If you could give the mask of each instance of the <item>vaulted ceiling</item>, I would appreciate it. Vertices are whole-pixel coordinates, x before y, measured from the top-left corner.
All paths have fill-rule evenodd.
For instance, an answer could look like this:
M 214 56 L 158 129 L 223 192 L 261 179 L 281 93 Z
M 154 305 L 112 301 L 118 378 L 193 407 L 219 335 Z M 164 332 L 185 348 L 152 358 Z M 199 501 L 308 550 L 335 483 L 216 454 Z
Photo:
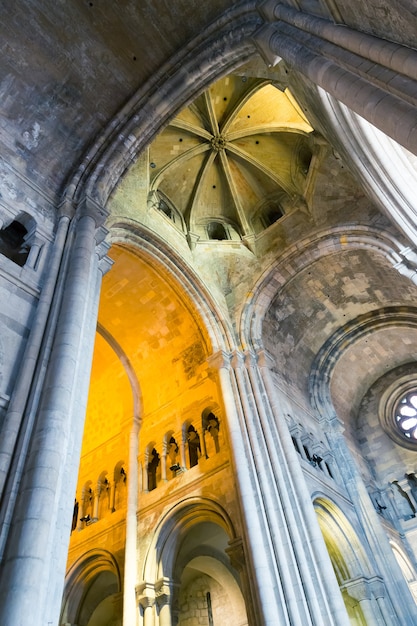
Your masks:
M 58 197 L 86 154 L 90 159 L 99 146 L 97 139 L 101 133 L 107 134 L 110 125 L 135 94 L 144 93 L 151 88 L 159 90 L 170 73 L 179 69 L 180 51 L 191 56 L 200 54 L 202 46 L 210 47 L 220 33 L 230 34 L 235 26 L 242 29 L 244 23 L 249 24 L 247 38 L 262 22 L 255 1 L 233 3 L 228 0 L 212 0 L 205 2 L 146 0 L 121 0 L 117 2 L 103 2 L 99 0 L 41 1 L 3 2 L 0 26 L 0 97 L 2 158 L 26 176 L 52 198 Z M 336 0 L 325 2 L 299 0 L 300 9 L 318 14 L 327 4 L 341 22 L 364 31 L 413 45 L 417 24 L 414 3 L 409 0 L 380 0 L 376 3 L 359 0 Z M 193 88 L 186 74 L 179 77 L 185 91 Z M 200 72 L 212 71 L 214 79 L 216 69 L 206 64 Z M 1 166 L 2 179 L 6 174 Z

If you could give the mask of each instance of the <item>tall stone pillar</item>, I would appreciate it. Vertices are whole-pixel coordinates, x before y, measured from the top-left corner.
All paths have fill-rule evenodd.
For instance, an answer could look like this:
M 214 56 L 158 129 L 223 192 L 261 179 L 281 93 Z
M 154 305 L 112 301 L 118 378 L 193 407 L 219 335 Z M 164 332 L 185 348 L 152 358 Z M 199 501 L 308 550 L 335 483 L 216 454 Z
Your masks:
M 354 506 L 363 534 L 360 538 L 363 544 L 369 546 L 368 554 L 374 574 L 374 581 L 381 581 L 373 584 L 373 592 L 384 615 L 385 623 L 394 626 L 417 623 L 417 608 L 404 577 L 394 555 L 385 532 L 360 474 L 357 468 L 343 434 L 343 429 L 335 414 L 327 429 L 329 442 L 335 456 L 344 468 L 344 485 Z
M 368 35 L 297 10 L 276 0 L 267 0 L 260 5 L 260 13 L 269 22 L 256 33 L 254 39 L 264 57 L 271 66 L 281 59 L 389 136 L 409 150 L 417 154 L 417 135 L 415 109 L 417 105 L 417 52 L 407 47 Z
M 85 413 L 94 341 L 101 277 L 109 266 L 105 259 L 106 246 L 103 242 L 104 233 L 101 224 L 105 216 L 103 211 L 89 201 L 84 201 L 73 221 L 73 236 L 61 283 L 61 293 L 55 295 L 62 298 L 57 317 L 57 323 L 30 444 L 4 556 L 0 581 L 0 624 L 22 626 L 30 619 L 31 626 L 43 626 L 50 623 L 54 626 L 58 622 L 64 579 Z
M 255 606 L 254 623 L 265 625 L 288 624 L 303 626 L 348 626 L 349 622 L 335 577 L 331 589 L 334 598 L 329 598 L 330 592 L 319 575 L 315 555 L 306 548 L 307 523 L 297 501 L 289 494 L 290 476 L 285 471 L 286 464 L 267 394 L 263 385 L 259 370 L 251 355 L 236 352 L 231 359 L 221 360 L 218 354 L 218 367 L 237 479 L 246 527 L 246 538 L 249 549 L 248 560 L 252 586 L 257 591 L 259 606 Z
M 154 585 L 146 583 L 139 586 L 136 591 L 138 599 L 138 603 L 142 610 L 142 615 L 143 617 L 141 626 L 155 626 L 155 608 L 156 598 Z
M 386 626 L 385 622 L 381 621 L 381 616 L 378 607 L 373 605 L 375 601 L 372 597 L 372 595 L 368 581 L 362 577 L 348 582 L 344 584 L 344 588 L 348 592 L 349 596 L 357 601 L 362 612 L 366 622 L 366 626 Z
M 155 587 L 156 595 L 156 602 L 158 610 L 159 620 L 159 626 L 172 626 L 172 589 L 173 585 L 169 579 L 163 578 L 157 582 Z
M 42 384 L 43 378 L 43 371 L 39 372 L 39 364 L 41 349 L 45 331 L 49 320 L 53 301 L 57 290 L 57 282 L 61 265 L 63 261 L 70 222 L 70 217 L 63 211 L 58 222 L 53 247 L 46 272 L 45 280 L 38 305 L 32 323 L 32 327 L 14 389 L 2 427 L 0 441 L 0 493 L 1 497 L 0 520 L 0 555 L 3 555 L 5 545 L 11 522 L 14 516 L 14 509 L 35 418 L 36 412 L 32 407 L 28 408 L 28 399 L 36 373 L 38 378 L 37 385 Z

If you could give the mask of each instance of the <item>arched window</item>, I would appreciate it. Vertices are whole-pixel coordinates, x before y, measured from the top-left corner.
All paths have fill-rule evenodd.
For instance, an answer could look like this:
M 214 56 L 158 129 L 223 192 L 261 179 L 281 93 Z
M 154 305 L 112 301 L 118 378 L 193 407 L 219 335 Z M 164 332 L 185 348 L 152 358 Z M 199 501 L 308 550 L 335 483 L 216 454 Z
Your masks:
M 229 237 L 225 227 L 221 222 L 216 221 L 212 221 L 207 224 L 207 232 L 209 240 L 227 240 L 231 237 Z
M 265 212 L 262 216 L 262 220 L 265 228 L 267 228 L 280 219 L 284 214 L 283 210 L 279 204 L 274 204 L 269 206 L 268 206 Z
M 22 268 L 25 265 L 30 249 L 29 245 L 27 244 L 26 239 L 28 232 L 26 228 L 21 222 L 15 220 L 0 231 L 0 252 Z

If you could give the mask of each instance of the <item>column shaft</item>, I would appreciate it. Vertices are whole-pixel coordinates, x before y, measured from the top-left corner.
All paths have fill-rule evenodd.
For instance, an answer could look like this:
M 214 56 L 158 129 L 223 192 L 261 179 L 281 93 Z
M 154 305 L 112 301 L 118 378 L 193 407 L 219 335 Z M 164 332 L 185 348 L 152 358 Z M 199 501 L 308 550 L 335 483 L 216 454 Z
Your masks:
M 159 614 L 159 626 L 172 626 L 171 613 L 171 608 L 169 604 L 170 603 L 165 603 L 160 607 Z
M 1 431 L 0 444 L 0 492 L 1 496 L 0 525 L 0 555 L 3 555 L 4 548 L 14 511 L 14 507 L 35 419 L 36 411 L 28 408 L 28 397 L 34 379 L 34 375 L 39 359 L 39 354 L 50 314 L 52 301 L 56 294 L 56 288 L 59 270 L 61 265 L 70 219 L 66 216 L 62 216 L 59 221 L 46 279 L 35 314 L 31 331 L 26 347 L 21 366 Z M 43 379 L 43 371 L 38 374 L 38 387 Z
M 127 488 L 126 538 L 125 553 L 125 565 L 123 599 L 123 625 L 128 626 L 136 625 L 137 621 L 137 615 L 136 594 L 135 590 L 137 574 L 137 521 L 139 476 L 138 453 L 139 421 L 135 415 L 133 420 L 133 424 L 130 435 L 129 448 L 129 459 L 128 463 L 129 469 Z
M 74 470 L 73 457 L 79 457 L 82 435 L 83 418 L 76 420 L 80 404 L 77 385 L 84 362 L 91 363 L 91 356 L 83 343 L 85 325 L 91 312 L 90 288 L 91 270 L 95 263 L 96 227 L 94 219 L 87 214 L 79 219 L 67 274 L 63 299 L 33 436 L 6 549 L 1 581 L 0 623 L 24 626 L 30 614 L 32 626 L 41 626 L 49 621 L 55 624 L 59 616 L 45 613 L 45 602 L 48 592 L 49 564 L 55 561 L 56 548 L 54 540 L 58 534 L 69 538 L 76 477 L 67 474 L 68 469 Z M 72 483 L 72 492 L 65 509 L 61 510 L 57 495 L 65 481 Z M 92 352 L 92 340 L 88 348 Z M 63 551 L 60 542 L 58 550 Z
M 334 620 L 336 625 L 348 624 L 348 619 L 342 597 L 324 541 L 304 478 L 297 453 L 292 442 L 290 433 L 284 417 L 278 407 L 276 400 L 276 394 L 269 369 L 264 361 L 266 355 L 262 354 L 260 370 L 274 418 L 280 444 L 284 453 L 280 462 L 282 469 L 286 468 L 286 480 L 292 495 L 295 497 L 297 503 L 295 509 L 300 511 L 302 520 L 295 526 L 309 537 L 308 550 L 312 553 L 309 561 L 323 587 Z
M 344 474 L 344 484 L 356 511 L 361 527 L 369 546 L 368 557 L 377 576 L 386 581 L 385 590 L 388 602 L 389 622 L 390 626 L 402 624 L 417 623 L 417 608 L 414 602 L 405 579 L 394 556 L 386 534 L 382 527 L 378 516 L 361 477 L 351 456 L 350 451 L 344 438 L 340 431 L 340 426 L 335 415 L 333 429 L 329 429 L 329 438 L 333 452 L 343 465 L 345 469 Z
M 248 560 L 249 575 L 253 579 L 251 584 L 253 597 L 247 599 L 247 610 L 251 626 L 274 626 L 278 623 L 282 626 L 289 626 L 291 622 L 287 614 L 276 563 L 273 562 L 273 553 L 268 525 L 262 510 L 263 505 L 247 434 L 240 406 L 239 395 L 227 367 L 221 363 L 218 372 L 221 389 L 227 417 L 227 423 L 234 460 L 236 478 L 242 507 L 246 525 L 246 533 L 249 552 L 246 556 Z
M 271 466 L 272 457 L 276 452 L 270 450 L 264 439 L 265 433 L 265 425 L 260 423 L 255 400 L 253 396 L 253 390 L 248 389 L 247 373 L 245 368 L 238 366 L 234 368 L 240 395 L 245 406 L 249 395 L 250 401 L 246 407 L 245 417 L 255 464 L 255 471 L 259 479 L 261 492 L 264 500 L 265 514 L 270 535 L 271 547 L 271 552 L 277 568 L 276 574 L 281 581 L 282 590 L 286 607 L 291 623 L 303 626 L 311 623 L 302 589 L 298 568 L 295 559 L 283 508 L 282 495 L 283 484 L 281 493 L 277 493 L 275 479 Z
M 276 21 L 263 27 L 256 33 L 254 40 L 269 63 L 275 64 L 280 58 L 369 122 L 412 152 L 417 153 L 417 133 L 415 108 L 417 104 L 417 86 L 415 66 L 416 53 L 403 46 L 390 44 L 395 62 L 388 61 L 389 54 L 382 49 L 387 42 L 365 36 L 360 46 L 361 35 L 343 27 L 329 24 L 324 20 L 277 5 L 272 11 L 268 8 L 267 15 Z M 368 50 L 372 58 L 378 58 L 378 62 L 368 59 Z M 402 66 L 402 72 L 398 79 L 398 68 Z

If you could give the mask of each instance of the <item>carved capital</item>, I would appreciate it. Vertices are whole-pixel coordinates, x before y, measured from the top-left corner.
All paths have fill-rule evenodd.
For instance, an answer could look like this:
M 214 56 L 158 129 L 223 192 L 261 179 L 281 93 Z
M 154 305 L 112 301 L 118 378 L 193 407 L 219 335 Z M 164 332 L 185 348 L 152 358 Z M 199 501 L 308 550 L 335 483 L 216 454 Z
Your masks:
M 231 357 L 231 362 L 230 360 L 231 365 L 234 370 L 245 367 L 245 360 L 246 358 L 245 353 L 235 350 L 237 351 L 234 351 Z
M 79 219 L 85 216 L 89 216 L 95 221 L 97 228 L 101 227 L 105 222 L 109 214 L 108 211 L 95 200 L 88 196 L 84 196 L 78 205 L 77 210 L 77 214 Z
M 347 591 L 351 598 L 359 602 L 363 602 L 365 600 L 371 600 L 372 594 L 368 579 L 367 579 L 362 576 L 359 577 L 344 583 L 343 588 Z
M 230 369 L 230 355 L 226 352 L 221 350 L 208 357 L 207 361 L 210 368 L 216 371 L 220 370 L 221 368 Z
M 229 557 L 232 566 L 239 572 L 243 570 L 246 564 L 243 542 L 242 538 L 236 538 L 229 542 L 229 547 L 227 547 L 225 551 Z
M 270 369 L 272 370 L 274 365 L 275 365 L 275 360 L 273 357 L 266 349 L 262 348 L 257 351 L 257 360 L 259 367 L 263 368 Z
M 153 584 L 144 582 L 136 587 L 136 596 L 138 604 L 144 609 L 154 606 L 156 598 L 155 595 L 155 587 Z
M 173 594 L 174 587 L 179 587 L 168 578 L 164 577 L 156 582 L 155 586 L 156 602 L 159 608 L 172 602 Z

